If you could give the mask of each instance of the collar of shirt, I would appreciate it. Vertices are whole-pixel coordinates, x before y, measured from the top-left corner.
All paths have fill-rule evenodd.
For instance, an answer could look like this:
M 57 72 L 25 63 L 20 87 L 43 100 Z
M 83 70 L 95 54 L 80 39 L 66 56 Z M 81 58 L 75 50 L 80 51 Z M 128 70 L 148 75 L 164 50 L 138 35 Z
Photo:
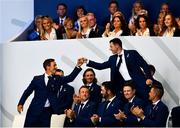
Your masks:
M 120 53 L 116 54 L 119 56 L 120 55 L 124 55 L 124 49 L 122 49 Z
M 84 101 L 86 102 L 81 102 L 82 105 L 83 103 L 83 107 L 81 108 L 85 108 L 84 107 L 87 103 L 89 100 Z
M 112 21 L 113 17 L 113 15 L 110 15 L 110 23 Z
M 87 86 L 91 87 L 92 83 L 88 83 L 90 84 L 87 84 Z
M 52 75 L 48 75 L 46 72 L 44 75 L 45 83 L 47 85 L 49 78 L 47 77 Z
M 92 28 L 94 32 L 96 29 L 97 24 L 94 24 L 96 25 Z
M 111 98 L 110 97 L 109 101 L 112 102 L 116 96 L 115 96 Z
M 86 35 L 86 38 L 90 37 L 89 36 L 89 34 L 91 30 L 89 27 L 86 32 L 81 31 L 83 32 L 81 32 L 82 35 Z
M 59 17 L 59 21 L 63 20 L 63 24 L 66 18 L 66 16 L 64 17 L 63 18 Z
M 46 31 L 45 33 L 45 37 L 49 40 L 56 40 L 57 39 L 56 30 L 53 28 L 51 28 L 51 31 L 49 35 Z
M 145 28 L 147 29 L 142 33 L 141 29 L 137 30 L 136 36 L 150 36 L 150 33 L 149 28 Z
M 129 103 L 132 103 L 135 97 L 134 95 L 129 101 Z
M 111 32 L 109 32 L 108 37 L 116 37 L 120 36 L 123 32 L 123 30 L 119 30 L 116 34 L 114 30 Z
M 158 101 L 157 101 L 153 103 L 152 104 L 156 106 L 160 101 L 159 99 Z

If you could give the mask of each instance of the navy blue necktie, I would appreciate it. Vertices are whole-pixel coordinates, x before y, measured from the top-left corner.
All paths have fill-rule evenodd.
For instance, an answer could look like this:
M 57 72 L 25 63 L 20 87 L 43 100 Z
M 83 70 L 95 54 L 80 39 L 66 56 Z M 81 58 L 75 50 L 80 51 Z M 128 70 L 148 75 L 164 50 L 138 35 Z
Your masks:
M 117 69 L 119 69 L 122 62 L 122 55 L 118 55 L 119 59 L 120 57 L 118 64 L 117 65 Z M 117 59 L 118 59 L 118 58 L 117 57 Z
M 83 105 L 85 104 L 81 103 L 79 107 L 78 115 L 79 115 L 83 108 Z

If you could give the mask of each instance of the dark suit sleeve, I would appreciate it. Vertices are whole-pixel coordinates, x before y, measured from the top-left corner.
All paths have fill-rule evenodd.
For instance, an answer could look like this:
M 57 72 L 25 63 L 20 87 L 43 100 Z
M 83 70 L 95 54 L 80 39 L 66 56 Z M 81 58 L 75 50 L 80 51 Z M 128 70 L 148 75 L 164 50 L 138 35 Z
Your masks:
M 77 76 L 82 69 L 77 67 L 75 67 L 73 71 L 67 76 L 60 77 L 60 76 L 57 77 L 57 81 L 58 85 L 66 84 L 73 81 Z
M 139 66 L 144 70 L 145 74 L 147 79 L 152 79 L 152 77 L 150 73 L 150 70 L 149 70 L 147 62 L 143 59 L 143 58 L 138 52 L 134 50 L 134 57 L 136 60 L 136 62 L 138 65 Z
M 160 107 L 156 113 L 155 118 L 154 119 L 150 119 L 146 116 L 142 122 L 142 123 L 144 126 L 153 127 L 165 127 L 166 125 L 167 118 L 169 114 L 168 108 L 165 106 L 164 107 Z
M 18 105 L 24 105 L 24 104 L 26 100 L 31 94 L 33 91 L 35 87 L 35 81 L 36 77 L 34 77 L 30 84 L 24 92 L 22 96 L 21 97 L 20 101 L 19 101 Z
M 109 60 L 105 62 L 101 63 L 99 63 L 89 60 L 89 64 L 88 62 L 87 66 L 92 67 L 96 69 L 100 70 L 108 68 L 110 68 L 110 65 Z

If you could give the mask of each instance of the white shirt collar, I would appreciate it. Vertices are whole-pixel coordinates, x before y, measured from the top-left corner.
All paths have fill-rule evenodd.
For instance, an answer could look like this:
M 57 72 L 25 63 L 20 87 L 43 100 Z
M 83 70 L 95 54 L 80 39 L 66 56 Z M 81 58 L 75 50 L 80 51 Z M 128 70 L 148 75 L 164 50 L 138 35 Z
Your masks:
M 159 100 L 155 102 L 152 104 L 156 106 L 160 101 L 161 100 Z
M 120 53 L 117 54 L 119 55 L 124 55 L 124 50 L 123 48 Z
M 112 102 L 116 96 L 115 96 L 111 98 L 110 97 L 109 101 Z
M 129 103 L 132 103 L 135 97 L 134 95 L 131 99 L 130 101 L 129 99 Z
M 59 17 L 59 20 L 63 20 L 63 23 L 66 18 L 66 16 L 64 17 L 63 18 Z
M 91 86 L 93 84 L 91 83 L 89 84 L 87 84 L 87 86 Z
M 43 74 L 46 75 L 44 76 L 48 78 L 48 76 L 53 76 L 51 75 L 46 74 L 48 73 Z
M 89 100 L 84 101 L 86 102 L 81 102 L 82 105 L 83 103 L 83 107 L 86 105 Z
M 92 29 L 95 31 L 97 24 L 95 24 L 95 25 Z

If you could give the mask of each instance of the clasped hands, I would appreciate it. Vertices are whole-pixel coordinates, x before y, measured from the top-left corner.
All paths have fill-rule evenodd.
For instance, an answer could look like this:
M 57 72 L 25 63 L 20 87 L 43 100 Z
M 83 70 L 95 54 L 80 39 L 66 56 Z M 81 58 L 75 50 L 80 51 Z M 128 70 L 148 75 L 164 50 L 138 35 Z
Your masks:
M 77 66 L 80 66 L 84 64 L 85 63 L 87 63 L 87 59 L 83 57 L 81 59 L 80 57 L 77 61 Z

